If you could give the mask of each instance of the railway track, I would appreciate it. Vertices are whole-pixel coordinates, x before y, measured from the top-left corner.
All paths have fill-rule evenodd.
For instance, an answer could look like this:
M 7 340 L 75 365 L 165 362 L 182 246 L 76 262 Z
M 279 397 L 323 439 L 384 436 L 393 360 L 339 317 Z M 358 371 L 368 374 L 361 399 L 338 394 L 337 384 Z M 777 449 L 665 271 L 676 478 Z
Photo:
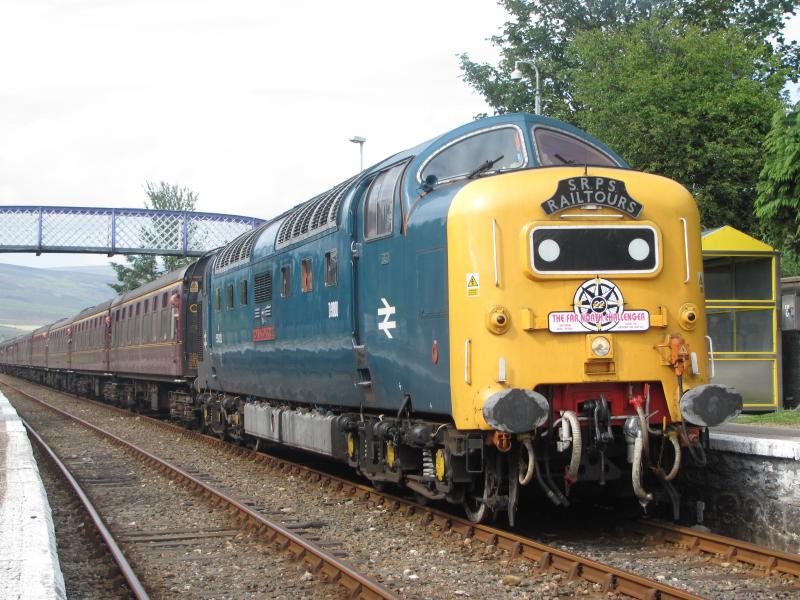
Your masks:
M 800 579 L 800 555 L 770 549 L 740 540 L 670 523 L 647 521 L 641 521 L 634 526 L 655 544 L 671 544 L 696 555 L 706 555 L 717 558 L 721 562 L 746 566 L 762 570 L 764 576 L 780 574 Z M 795 588 L 800 592 L 800 587 Z
M 132 596 L 138 600 L 148 600 L 149 596 L 121 549 L 114 536 L 106 526 L 100 514 L 94 506 L 86 493 L 68 468 L 53 450 L 30 424 L 22 419 L 23 424 L 27 431 L 28 435 L 35 443 L 42 453 L 47 456 L 69 489 L 71 493 L 78 501 L 91 522 L 97 538 L 116 564 L 119 571 L 119 586 L 124 581 Z
M 47 429 L 50 436 L 56 438 L 62 454 L 68 454 L 71 469 L 59 460 L 60 467 L 76 493 L 89 505 L 90 494 L 101 509 L 87 508 L 135 598 L 149 598 L 145 586 L 157 596 L 168 597 L 178 593 L 189 597 L 203 589 L 201 596 L 240 597 L 238 592 L 229 588 L 227 578 L 207 579 L 207 575 L 219 565 L 220 571 L 231 569 L 247 579 L 246 595 L 337 597 L 372 599 L 395 599 L 394 594 L 312 543 L 179 468 L 105 430 L 18 390 L 48 408 L 50 412 L 36 416 L 40 429 Z M 265 565 L 248 570 L 237 565 L 236 557 L 258 555 L 261 560 L 276 547 L 293 562 L 299 562 L 317 580 L 335 585 L 298 588 L 271 575 Z M 176 586 L 170 579 L 186 580 L 177 571 L 188 560 L 207 564 L 196 572 L 193 581 Z M 61 418 L 67 418 L 104 439 L 95 446 L 78 435 L 73 427 L 65 429 Z M 59 458 L 27 421 L 26 426 L 36 441 L 54 460 Z M 119 545 L 103 522 L 112 522 Z M 209 520 L 209 508 L 223 515 Z M 134 557 L 133 568 L 125 557 L 126 553 Z M 77 480 L 82 480 L 89 493 L 83 491 Z M 290 575 L 284 566 L 275 570 Z M 92 448 L 91 455 L 85 452 L 88 443 Z M 262 572 L 261 583 L 255 572 Z M 147 583 L 141 583 L 135 572 Z M 204 502 L 196 502 L 199 495 Z
M 431 529 L 456 534 L 471 542 L 495 547 L 512 559 L 521 559 L 535 564 L 538 570 L 560 573 L 567 579 L 582 579 L 592 583 L 596 591 L 610 591 L 636 598 L 698 598 L 693 593 L 675 588 L 662 582 L 638 575 L 526 537 L 491 527 L 473 524 L 456 516 L 397 497 L 380 493 L 373 489 L 311 468 L 221 442 L 217 439 L 183 429 L 169 423 L 137 415 L 136 418 L 178 435 L 200 441 L 233 457 L 246 458 L 285 479 L 296 478 L 320 485 L 327 491 L 408 517 L 417 516 L 421 523 Z M 681 548 L 685 547 L 695 553 L 711 553 L 720 558 L 720 564 L 733 564 L 737 555 L 742 562 L 761 566 L 770 572 L 796 577 L 800 558 L 787 553 L 778 553 L 746 543 L 675 526 L 644 522 L 636 525 L 648 538 L 648 543 L 668 543 Z M 106 410 L 130 418 L 131 414 L 126 411 L 100 403 L 96 404 Z M 726 540 L 727 544 L 720 556 L 720 547 Z M 728 550 L 734 544 L 736 551 Z

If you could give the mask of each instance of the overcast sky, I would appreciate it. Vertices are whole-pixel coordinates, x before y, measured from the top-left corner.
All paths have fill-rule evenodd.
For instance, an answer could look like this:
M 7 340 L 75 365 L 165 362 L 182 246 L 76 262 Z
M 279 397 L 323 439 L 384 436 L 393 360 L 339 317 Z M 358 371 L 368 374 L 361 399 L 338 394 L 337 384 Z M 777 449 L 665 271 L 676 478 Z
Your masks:
M 198 210 L 242 214 L 267 218 L 332 186 L 358 171 L 358 147 L 347 140 L 355 135 L 366 136 L 365 165 L 459 125 L 490 108 L 461 80 L 456 53 L 467 52 L 475 59 L 495 62 L 497 54 L 486 38 L 500 31 L 508 15 L 492 0 L 407 0 L 393 4 L 364 0 L 271 2 L 239 0 L 2 0 L 0 12 L 0 204 L 142 207 L 144 182 L 162 180 L 188 187 L 199 194 Z M 2 254 L 0 261 L 42 267 L 107 262 L 104 256 Z M 800 38 L 800 19 L 794 19 L 790 38 Z

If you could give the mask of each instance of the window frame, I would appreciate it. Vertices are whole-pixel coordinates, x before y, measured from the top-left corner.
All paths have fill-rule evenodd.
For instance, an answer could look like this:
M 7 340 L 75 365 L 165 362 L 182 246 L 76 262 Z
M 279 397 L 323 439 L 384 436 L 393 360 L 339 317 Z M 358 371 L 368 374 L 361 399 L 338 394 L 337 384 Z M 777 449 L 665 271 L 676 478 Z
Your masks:
M 470 138 L 485 134 L 494 131 L 502 129 L 514 129 L 518 135 L 522 143 L 523 163 L 518 167 L 511 168 L 506 171 L 514 171 L 527 168 L 530 164 L 530 159 L 523 129 L 519 125 L 512 123 L 501 124 L 471 132 L 463 135 L 449 142 L 425 159 L 417 171 L 416 176 L 417 183 L 423 183 L 422 174 L 429 164 L 441 154 L 456 145 Z M 445 178 L 437 180 L 439 184 L 466 178 L 468 174 L 464 174 Z M 486 172 L 486 174 L 497 172 L 494 169 Z
M 544 168 L 548 167 L 573 166 L 581 166 L 581 163 L 559 165 L 543 164 L 538 143 L 536 137 L 536 130 L 544 130 L 568 137 L 588 146 L 611 161 L 612 165 L 598 165 L 590 163 L 588 166 L 595 166 L 609 168 L 624 168 L 617 159 L 601 148 L 589 140 L 562 129 L 536 124 L 530 128 L 531 141 L 537 163 L 537 167 Z
M 226 310 L 230 311 L 235 308 L 235 286 L 234 282 L 228 282 L 226 286 L 226 292 L 225 296 L 226 304 Z
M 332 249 L 324 253 L 324 286 L 327 288 L 338 286 L 338 253 L 336 249 Z M 330 266 L 332 256 L 334 267 L 332 281 L 329 281 Z
M 245 277 L 240 280 L 239 285 L 239 306 L 244 307 L 249 305 L 249 281 L 247 277 Z
M 312 257 L 306 257 L 301 260 L 301 293 L 308 293 L 313 291 L 313 261 Z
M 361 212 L 363 224 L 362 229 L 363 238 L 366 243 L 390 237 L 395 233 L 395 221 L 396 201 L 400 185 L 409 163 L 406 161 L 388 167 L 380 171 L 370 182 L 366 188 L 361 206 Z M 367 231 L 368 221 L 368 203 L 373 187 L 380 177 L 395 169 L 399 169 L 400 173 L 394 183 L 391 194 L 391 227 L 387 232 L 377 235 L 370 236 Z
M 280 267 L 280 273 L 281 277 L 280 282 L 280 294 L 281 298 L 289 298 L 292 296 L 291 281 L 291 264 L 285 264 Z M 286 274 L 286 277 L 283 275 Z

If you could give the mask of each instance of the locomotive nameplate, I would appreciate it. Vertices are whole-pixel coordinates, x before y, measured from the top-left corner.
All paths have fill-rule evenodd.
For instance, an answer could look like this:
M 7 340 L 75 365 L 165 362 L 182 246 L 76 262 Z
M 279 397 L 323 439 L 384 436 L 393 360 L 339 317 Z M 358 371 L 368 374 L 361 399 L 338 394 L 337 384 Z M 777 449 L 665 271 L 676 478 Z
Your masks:
M 253 341 L 271 341 L 276 339 L 275 330 L 274 326 L 263 326 L 261 327 L 257 327 L 252 330 L 253 336 Z
M 593 205 L 592 206 L 612 208 L 634 218 L 638 218 L 643 208 L 641 203 L 633 199 L 627 191 L 624 181 L 604 177 L 584 176 L 579 176 L 560 180 L 555 194 L 540 205 L 547 216 L 571 208 Z
M 607 279 L 593 278 L 580 284 L 573 297 L 573 312 L 551 312 L 548 316 L 548 329 L 555 333 L 578 333 L 612 331 L 618 332 L 627 331 L 644 331 L 650 328 L 649 312 L 645 310 L 625 310 L 622 292 L 617 285 Z

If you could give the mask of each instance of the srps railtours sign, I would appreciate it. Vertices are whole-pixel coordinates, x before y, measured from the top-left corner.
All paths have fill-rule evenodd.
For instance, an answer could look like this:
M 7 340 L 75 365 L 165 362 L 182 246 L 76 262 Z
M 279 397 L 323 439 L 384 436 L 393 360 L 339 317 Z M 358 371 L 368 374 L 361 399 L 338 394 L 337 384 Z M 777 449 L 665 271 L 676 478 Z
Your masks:
M 626 189 L 625 182 L 611 178 L 587 176 L 579 176 L 560 180 L 555 195 L 540 204 L 546 215 L 550 215 L 571 208 L 590 205 L 608 207 L 626 214 L 634 218 L 638 218 L 643 208 L 642 204 L 632 198 Z

